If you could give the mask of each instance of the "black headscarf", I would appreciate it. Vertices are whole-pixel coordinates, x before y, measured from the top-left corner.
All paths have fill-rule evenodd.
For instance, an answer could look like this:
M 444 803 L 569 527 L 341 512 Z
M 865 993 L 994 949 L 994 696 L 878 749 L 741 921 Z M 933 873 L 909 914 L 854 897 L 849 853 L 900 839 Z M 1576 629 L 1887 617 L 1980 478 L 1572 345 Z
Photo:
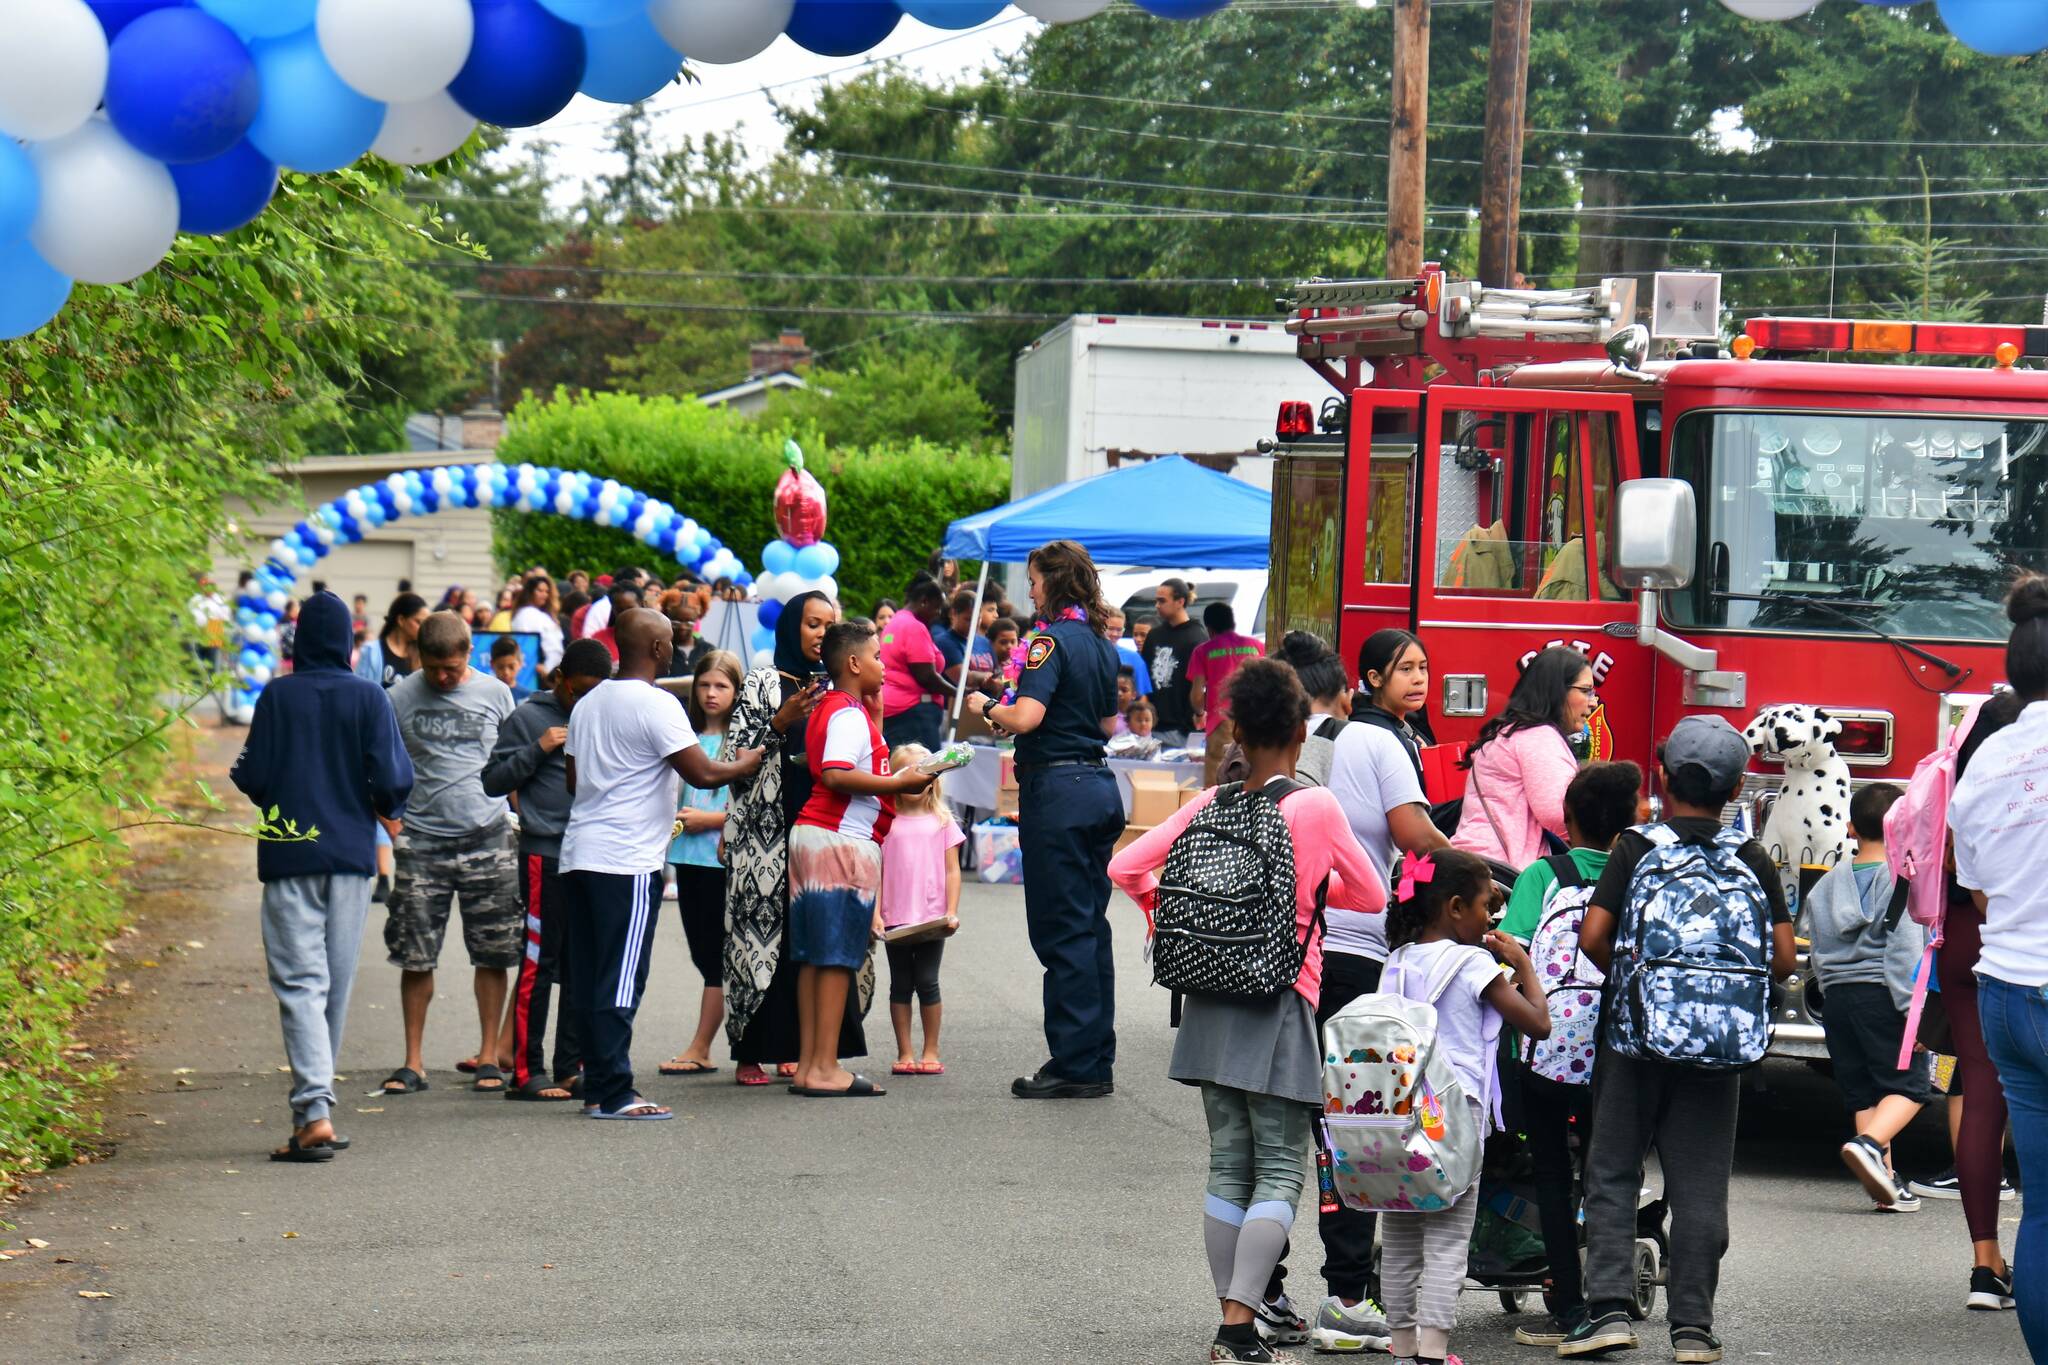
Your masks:
M 801 645 L 801 626 L 806 607 L 814 599 L 831 601 L 823 592 L 811 591 L 791 598 L 784 605 L 775 625 L 774 664 L 780 674 L 780 697 L 785 700 L 801 690 L 817 670 L 818 664 L 803 653 Z M 785 814 L 792 824 L 808 800 L 813 788 L 806 747 L 805 727 L 800 724 L 791 728 L 782 745 L 784 765 L 782 795 Z

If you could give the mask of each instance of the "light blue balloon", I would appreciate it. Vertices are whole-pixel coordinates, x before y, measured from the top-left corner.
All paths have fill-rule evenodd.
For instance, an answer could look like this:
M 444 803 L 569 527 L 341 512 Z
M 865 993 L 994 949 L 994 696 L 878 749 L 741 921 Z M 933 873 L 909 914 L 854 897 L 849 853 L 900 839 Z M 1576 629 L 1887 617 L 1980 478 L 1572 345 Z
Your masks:
M 799 577 L 809 580 L 823 577 L 831 571 L 825 567 L 826 560 L 822 545 L 814 544 L 800 549 L 795 556 L 795 571 Z
M 675 80 L 684 59 L 666 44 L 643 9 L 618 23 L 583 29 L 587 54 L 584 78 L 579 88 L 583 94 L 608 103 L 629 104 L 651 97 Z
M 774 649 L 776 641 L 775 632 L 770 629 L 757 626 L 751 634 L 751 642 L 754 650 Z
M 40 182 L 31 160 L 23 147 L 11 138 L 0 136 L 0 243 L 17 241 L 26 235 L 40 206 Z
M 619 24 L 637 15 L 644 17 L 649 0 L 538 0 L 543 7 L 568 22 L 588 27 L 604 27 Z
M 797 553 L 794 547 L 785 541 L 778 539 L 764 546 L 762 553 L 762 564 L 768 572 L 778 574 L 789 572 L 794 566 Z
M 897 6 L 908 16 L 936 28 L 955 30 L 972 28 L 993 18 L 1007 7 L 1008 0 L 896 0 Z
M 54 319 L 64 306 L 72 287 L 72 281 L 47 264 L 24 238 L 0 245 L 0 340 L 10 340 L 32 334 Z
M 819 552 L 823 566 L 821 574 L 811 576 L 825 576 L 837 574 L 841 561 L 841 555 L 834 546 L 829 543 L 820 541 L 816 543 L 812 548 Z
M 263 88 L 262 105 L 247 140 L 273 162 L 302 172 L 317 173 L 345 168 L 366 153 L 381 131 L 387 107 L 350 89 L 327 63 L 312 29 L 288 37 L 252 43 L 252 50 Z
M 198 6 L 246 37 L 271 38 L 299 32 L 313 24 L 318 0 L 197 0 Z

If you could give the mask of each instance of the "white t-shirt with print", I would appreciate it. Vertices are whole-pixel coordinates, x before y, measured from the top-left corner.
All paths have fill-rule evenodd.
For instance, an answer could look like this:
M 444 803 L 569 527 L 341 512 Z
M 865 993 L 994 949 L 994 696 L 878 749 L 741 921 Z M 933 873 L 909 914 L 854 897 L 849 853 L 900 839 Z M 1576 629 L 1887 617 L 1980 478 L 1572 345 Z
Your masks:
M 1450 972 L 1448 984 L 1433 1003 L 1438 1015 L 1438 1042 L 1469 1097 L 1479 1101 L 1482 1112 L 1491 1115 L 1494 1102 L 1493 1083 L 1499 1036 L 1503 1022 L 1499 1012 L 1483 1000 L 1484 991 L 1502 977 L 1502 967 L 1486 949 L 1446 940 L 1404 945 L 1388 955 L 1379 988 L 1427 1004 L 1429 982 L 1442 972 Z
M 1985 893 L 1987 905 L 1978 970 L 2000 981 L 2029 988 L 2048 985 L 2048 701 L 2028 705 L 2013 724 L 1983 741 L 1952 798 L 1948 819 L 1953 833 L 1958 882 L 1964 887 Z
M 1394 853 L 1387 812 L 1406 804 L 1427 803 L 1412 760 L 1396 735 L 1378 725 L 1353 724 L 1344 726 L 1333 745 L 1327 787 L 1338 800 L 1353 833 L 1373 863 L 1384 875 L 1392 866 Z M 1388 956 L 1383 915 L 1363 914 L 1331 908 L 1326 913 L 1325 951 L 1344 952 L 1380 960 Z
M 584 696 L 571 712 L 565 752 L 575 765 L 576 790 L 561 845 L 560 870 L 637 875 L 661 870 L 674 827 L 680 778 L 668 761 L 672 755 L 697 745 L 697 737 L 678 698 L 644 681 L 611 678 Z

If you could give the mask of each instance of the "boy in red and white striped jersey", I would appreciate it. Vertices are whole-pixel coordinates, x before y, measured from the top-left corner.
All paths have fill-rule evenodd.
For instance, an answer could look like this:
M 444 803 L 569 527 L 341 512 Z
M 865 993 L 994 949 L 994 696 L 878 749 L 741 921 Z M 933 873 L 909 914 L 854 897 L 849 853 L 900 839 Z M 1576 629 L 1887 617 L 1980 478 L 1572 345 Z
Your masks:
M 798 997 L 801 1049 L 793 1090 L 811 1097 L 867 1097 L 885 1093 L 868 1079 L 845 1070 L 838 1063 L 838 1035 L 852 978 L 871 952 L 872 927 L 882 878 L 881 845 L 894 814 L 893 796 L 922 791 L 935 779 L 920 772 L 891 773 L 886 743 L 871 714 L 884 680 L 876 632 L 865 620 L 831 626 L 824 639 L 823 662 L 834 684 L 808 720 L 807 747 L 815 787 L 789 836 L 789 953 L 799 966 Z

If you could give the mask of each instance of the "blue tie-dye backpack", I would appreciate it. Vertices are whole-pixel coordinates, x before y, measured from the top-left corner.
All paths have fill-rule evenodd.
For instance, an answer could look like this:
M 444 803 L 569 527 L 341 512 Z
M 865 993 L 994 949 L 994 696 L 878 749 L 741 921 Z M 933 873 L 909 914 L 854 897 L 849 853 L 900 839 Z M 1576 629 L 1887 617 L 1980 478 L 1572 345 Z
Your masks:
M 1762 1060 L 1769 1044 L 1769 901 L 1757 877 L 1738 855 L 1747 839 L 1731 830 L 1720 830 L 1710 842 L 1687 841 L 1664 823 L 1637 828 L 1652 845 L 1637 864 L 1616 930 L 1605 1013 L 1608 1044 L 1621 1056 L 1676 1063 L 1706 1070 L 1731 1070 Z

